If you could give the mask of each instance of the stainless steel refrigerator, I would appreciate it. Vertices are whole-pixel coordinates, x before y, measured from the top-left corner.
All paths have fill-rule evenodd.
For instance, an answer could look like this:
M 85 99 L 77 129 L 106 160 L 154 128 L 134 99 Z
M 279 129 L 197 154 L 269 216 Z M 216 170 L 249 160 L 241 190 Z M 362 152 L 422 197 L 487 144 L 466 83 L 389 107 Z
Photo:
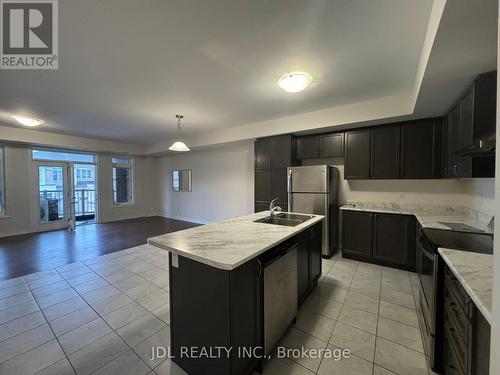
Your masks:
M 324 215 L 323 228 L 322 255 L 325 257 L 331 257 L 337 247 L 338 215 L 339 210 L 338 201 L 338 195 L 339 173 L 336 167 L 325 165 L 317 165 L 314 166 L 288 167 L 287 174 L 288 208 L 289 212 L 316 214 Z

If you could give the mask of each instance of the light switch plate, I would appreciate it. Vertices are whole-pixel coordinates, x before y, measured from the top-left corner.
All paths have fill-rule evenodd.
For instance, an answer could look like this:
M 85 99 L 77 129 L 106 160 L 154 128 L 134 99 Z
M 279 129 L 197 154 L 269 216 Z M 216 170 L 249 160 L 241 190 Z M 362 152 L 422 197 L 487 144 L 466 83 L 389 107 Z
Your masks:
M 172 266 L 176 268 L 179 268 L 178 258 L 178 254 L 172 253 Z

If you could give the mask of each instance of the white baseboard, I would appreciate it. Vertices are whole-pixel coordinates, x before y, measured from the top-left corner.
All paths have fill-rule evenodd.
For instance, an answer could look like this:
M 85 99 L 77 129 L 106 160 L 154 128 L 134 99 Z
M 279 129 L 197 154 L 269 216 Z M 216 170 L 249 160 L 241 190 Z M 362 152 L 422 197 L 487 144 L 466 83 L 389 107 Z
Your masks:
M 199 224 L 208 224 L 212 223 L 212 221 L 197 219 L 189 217 L 186 217 L 174 215 L 161 214 L 157 216 L 160 216 L 166 218 L 178 220 L 191 222 Z

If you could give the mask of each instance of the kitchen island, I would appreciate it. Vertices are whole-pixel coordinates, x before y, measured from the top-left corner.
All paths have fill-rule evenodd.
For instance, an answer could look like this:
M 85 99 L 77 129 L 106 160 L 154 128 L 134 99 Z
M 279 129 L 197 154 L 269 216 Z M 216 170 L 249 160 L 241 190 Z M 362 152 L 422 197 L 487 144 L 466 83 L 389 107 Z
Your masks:
M 293 293 L 295 307 L 300 304 L 316 284 L 321 272 L 322 215 L 311 215 L 303 222 L 277 221 L 273 223 L 262 222 L 270 214 L 266 211 L 155 237 L 147 240 L 151 244 L 169 252 L 169 266 L 171 331 L 170 353 L 177 364 L 190 374 L 250 374 L 258 366 L 273 344 L 266 343 L 265 330 L 270 319 L 265 319 L 266 304 L 270 299 L 266 297 L 265 282 L 266 263 L 274 257 L 278 259 L 286 249 L 293 249 L 293 263 L 288 266 L 297 273 L 293 288 L 280 294 Z M 269 330 L 282 323 L 278 321 Z

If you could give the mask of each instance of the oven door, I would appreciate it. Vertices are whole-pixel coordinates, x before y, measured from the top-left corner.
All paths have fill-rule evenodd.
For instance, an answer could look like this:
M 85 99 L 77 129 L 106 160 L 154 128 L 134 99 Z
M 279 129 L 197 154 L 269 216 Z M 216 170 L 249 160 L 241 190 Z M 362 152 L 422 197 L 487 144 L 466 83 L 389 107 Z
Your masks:
M 422 233 L 419 233 L 417 240 L 417 270 L 420 283 L 420 292 L 421 306 L 429 327 L 430 333 L 435 336 L 436 303 L 437 282 L 438 262 L 438 255 L 434 253 L 431 245 Z

